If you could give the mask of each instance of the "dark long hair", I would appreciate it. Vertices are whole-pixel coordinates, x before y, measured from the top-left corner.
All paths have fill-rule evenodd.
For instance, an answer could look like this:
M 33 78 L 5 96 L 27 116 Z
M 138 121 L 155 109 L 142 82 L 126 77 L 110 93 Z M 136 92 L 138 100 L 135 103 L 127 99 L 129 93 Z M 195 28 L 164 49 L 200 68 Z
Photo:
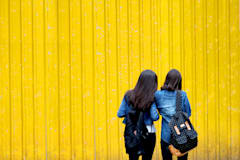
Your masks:
M 167 90 L 171 91 L 180 90 L 182 89 L 182 78 L 181 74 L 178 70 L 174 69 L 173 69 L 169 71 L 166 77 L 164 84 L 161 88 L 161 90 Z
M 126 96 L 128 100 L 128 103 L 132 105 L 133 107 L 138 109 L 141 110 L 145 110 L 149 109 L 154 100 L 154 94 L 157 89 L 158 85 L 157 75 L 151 70 L 144 70 L 140 75 L 137 83 L 134 89 L 130 90 L 126 93 Z

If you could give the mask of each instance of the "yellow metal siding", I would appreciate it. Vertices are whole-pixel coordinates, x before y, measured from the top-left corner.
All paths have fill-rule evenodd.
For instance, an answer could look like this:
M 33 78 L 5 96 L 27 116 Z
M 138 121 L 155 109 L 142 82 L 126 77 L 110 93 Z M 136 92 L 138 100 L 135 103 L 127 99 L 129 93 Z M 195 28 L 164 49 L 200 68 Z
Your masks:
M 176 68 L 181 71 L 183 78 L 183 88 L 187 92 L 192 108 L 192 120 L 199 135 L 199 143 L 198 148 L 190 152 L 190 159 L 223 159 L 236 160 L 240 159 L 240 49 L 240 7 L 239 0 L 75 0 L 0 0 L 0 159 L 5 160 L 30 159 L 28 160 L 58 159 L 65 160 L 69 159 L 88 160 L 97 159 L 101 160 L 126 159 L 123 136 L 124 126 L 121 119 L 117 118 L 116 114 L 124 94 L 128 89 L 133 88 L 141 71 L 145 69 L 152 69 L 157 73 L 160 88 L 168 71 L 172 68 Z M 155 123 L 157 127 L 157 140 L 153 159 L 161 159 L 160 143 L 161 119 Z

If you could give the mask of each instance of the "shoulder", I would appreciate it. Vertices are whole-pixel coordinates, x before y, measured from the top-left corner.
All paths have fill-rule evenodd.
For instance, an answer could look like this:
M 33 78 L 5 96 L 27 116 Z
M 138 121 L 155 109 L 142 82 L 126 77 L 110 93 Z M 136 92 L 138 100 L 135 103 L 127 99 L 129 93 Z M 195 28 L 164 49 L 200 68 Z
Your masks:
M 126 92 L 123 99 L 124 99 L 127 104 L 129 102 L 130 90 Z
M 159 106 L 162 98 L 163 92 L 162 90 L 157 90 L 159 91 L 156 91 L 154 96 L 154 100 L 157 106 Z
M 155 97 L 159 97 L 160 96 L 164 93 L 163 92 L 162 90 L 159 90 L 155 92 Z
M 181 90 L 182 95 L 186 96 L 188 94 L 186 92 L 182 90 L 182 92 Z
M 124 102 L 124 107 L 125 107 L 130 110 L 132 109 L 132 106 L 130 102 L 130 98 L 128 93 L 130 92 L 127 92 L 124 96 L 123 100 Z
M 185 99 L 187 97 L 187 93 L 185 91 L 181 91 L 182 97 Z

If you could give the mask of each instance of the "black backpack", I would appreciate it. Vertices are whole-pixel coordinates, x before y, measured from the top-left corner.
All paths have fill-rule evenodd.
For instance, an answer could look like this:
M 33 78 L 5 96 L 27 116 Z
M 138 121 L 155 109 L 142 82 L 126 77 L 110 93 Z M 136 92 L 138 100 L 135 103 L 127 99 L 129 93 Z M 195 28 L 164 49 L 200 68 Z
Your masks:
M 132 108 L 126 116 L 126 123 L 124 133 L 124 139 L 125 143 L 126 153 L 132 153 L 134 152 L 140 155 L 142 155 L 145 153 L 143 147 L 143 142 L 147 137 L 149 133 L 144 122 L 144 112 L 133 109 Z M 134 131 L 136 131 L 136 135 L 135 136 Z
M 171 119 L 170 123 L 169 124 L 171 131 L 171 136 L 170 143 L 177 149 L 182 153 L 188 152 L 190 150 L 196 147 L 198 143 L 198 140 L 197 133 L 194 129 L 186 113 L 182 111 L 181 107 L 182 105 L 182 99 L 181 92 L 179 91 L 177 91 L 176 102 L 176 112 Z

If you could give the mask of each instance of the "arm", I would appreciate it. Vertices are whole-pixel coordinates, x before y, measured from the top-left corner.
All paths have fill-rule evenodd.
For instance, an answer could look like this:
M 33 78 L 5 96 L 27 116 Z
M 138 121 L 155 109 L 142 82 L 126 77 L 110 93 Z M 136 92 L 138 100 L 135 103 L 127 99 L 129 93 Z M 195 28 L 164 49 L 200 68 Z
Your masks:
M 117 113 L 117 115 L 120 119 L 121 118 L 126 116 L 126 109 L 128 104 L 127 103 L 124 97 L 121 103 L 120 107 Z
M 189 101 L 187 97 L 187 95 L 188 94 L 184 93 L 184 102 L 183 102 L 185 111 L 187 114 L 189 118 L 191 115 L 191 109 Z
M 154 103 L 156 102 L 154 102 L 151 107 L 150 110 L 150 114 L 151 118 L 153 121 L 157 121 L 159 118 L 159 117 L 156 104 Z
M 158 111 L 161 116 L 161 110 L 159 102 L 161 97 L 160 92 L 158 91 L 156 91 L 154 95 L 155 102 L 156 106 L 156 108 Z

